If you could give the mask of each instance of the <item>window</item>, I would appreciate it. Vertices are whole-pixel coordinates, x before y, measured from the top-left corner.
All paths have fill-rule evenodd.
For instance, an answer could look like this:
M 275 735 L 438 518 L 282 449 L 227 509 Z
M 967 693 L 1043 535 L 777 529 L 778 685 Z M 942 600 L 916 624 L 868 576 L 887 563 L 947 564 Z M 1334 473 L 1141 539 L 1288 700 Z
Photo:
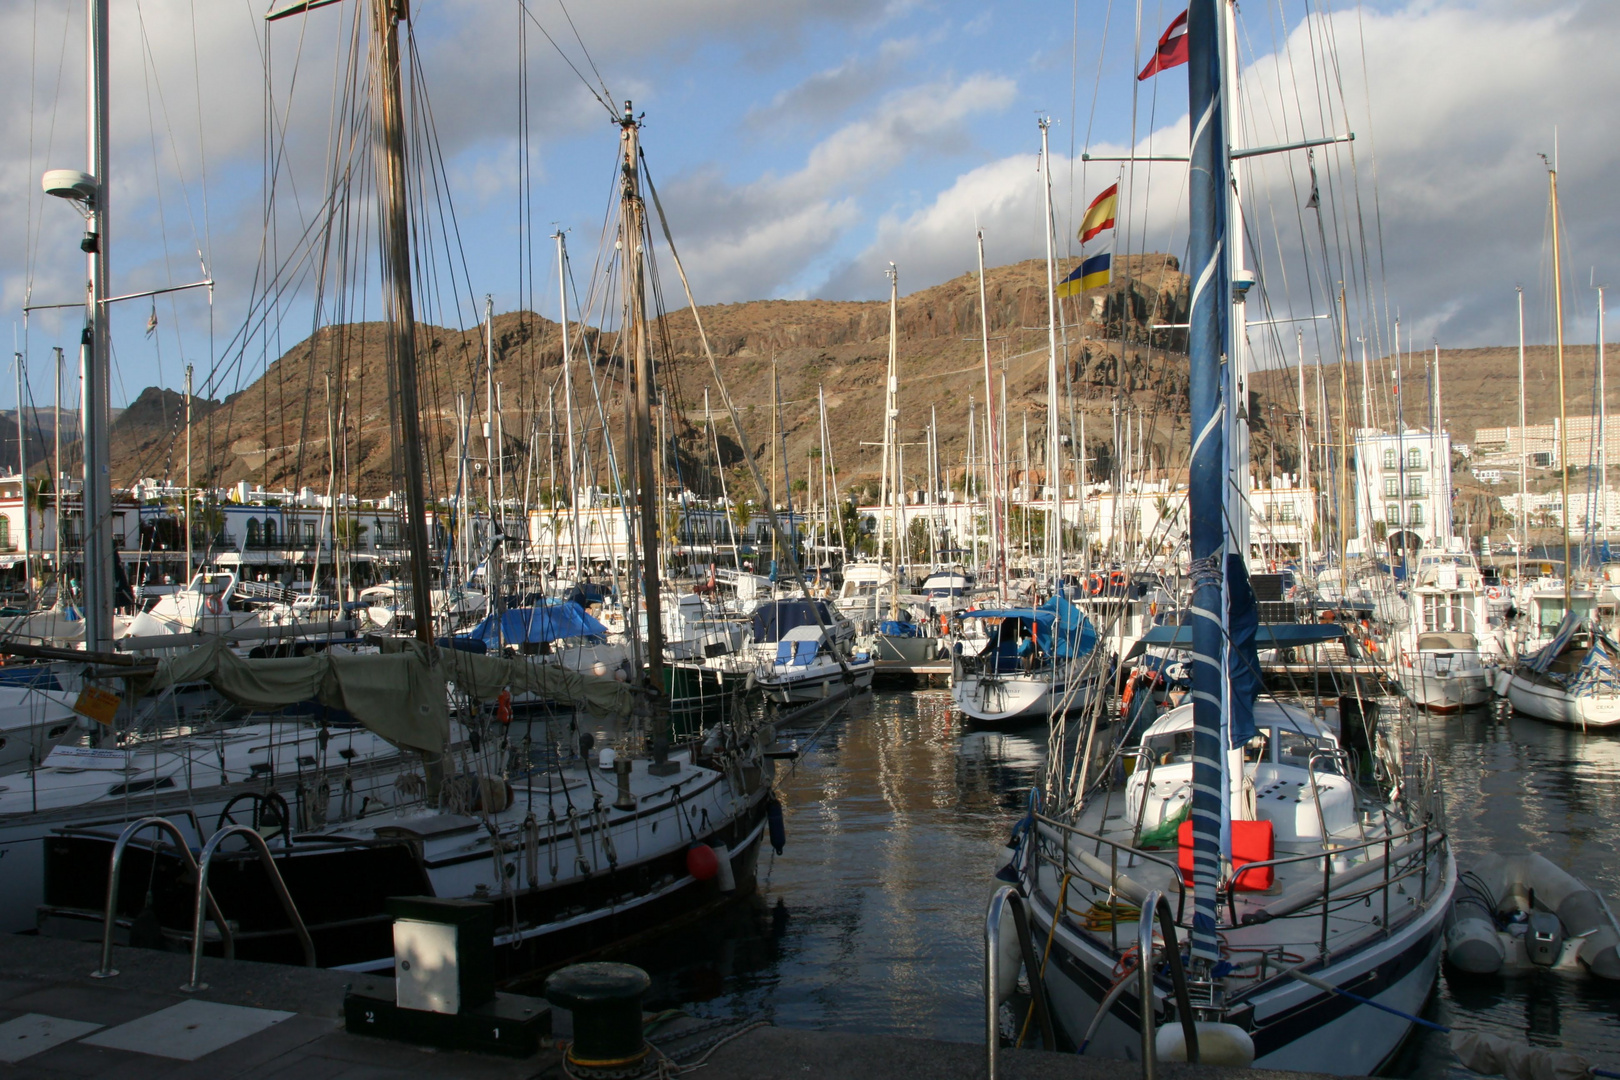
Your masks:
M 1414 504 L 1408 507 L 1408 518 L 1407 525 L 1414 527 L 1420 527 L 1424 525 L 1424 514 L 1422 504 Z
M 1401 521 L 1400 512 L 1400 508 L 1398 504 L 1393 503 L 1386 505 L 1386 523 L 1391 526 L 1399 526 Z
M 0 550 L 10 550 L 12 546 L 10 532 L 10 519 L 6 516 L 0 516 Z
M 305 545 L 313 548 L 316 544 L 316 526 L 314 522 L 305 522 Z
M 1412 469 L 1424 469 L 1422 450 L 1418 448 L 1413 448 L 1408 450 L 1407 455 L 1407 468 Z
M 261 545 L 262 541 L 262 533 L 260 524 L 256 518 L 248 518 L 246 526 L 246 545 L 253 547 Z
M 1384 452 L 1384 470 L 1393 470 L 1398 467 L 1397 454 L 1395 448 L 1386 448 Z
M 275 547 L 277 542 L 277 534 L 278 532 L 276 522 L 272 519 L 267 518 L 264 523 L 263 528 L 263 542 L 266 547 Z
M 1292 523 L 1295 519 L 1295 505 L 1291 502 L 1286 502 L 1281 505 L 1281 520 L 1285 523 Z
M 1387 498 L 1394 498 L 1398 497 L 1400 493 L 1398 476 L 1386 476 L 1384 483 L 1384 493 Z
M 1424 493 L 1424 488 L 1423 477 L 1420 475 L 1412 475 L 1407 478 L 1407 495 L 1410 497 L 1423 497 Z

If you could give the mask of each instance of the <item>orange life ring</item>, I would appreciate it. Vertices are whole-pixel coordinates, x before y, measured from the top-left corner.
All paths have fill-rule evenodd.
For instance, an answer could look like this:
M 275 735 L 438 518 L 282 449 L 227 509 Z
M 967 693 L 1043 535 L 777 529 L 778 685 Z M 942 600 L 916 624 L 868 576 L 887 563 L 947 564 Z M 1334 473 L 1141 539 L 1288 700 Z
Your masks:
M 208 596 L 203 604 L 208 613 L 216 615 L 223 613 L 224 609 L 224 603 L 222 597 L 216 593 Z
M 1088 588 L 1089 594 L 1094 596 L 1101 595 L 1105 588 L 1105 580 L 1101 573 L 1093 573 L 1088 580 Z
M 503 725 L 510 725 L 512 718 L 512 698 L 509 690 L 503 689 L 497 699 L 495 711 L 495 719 Z
M 1127 579 L 1123 571 L 1115 570 L 1110 575 L 1109 583 L 1112 588 L 1119 589 L 1123 589 L 1126 585 Z

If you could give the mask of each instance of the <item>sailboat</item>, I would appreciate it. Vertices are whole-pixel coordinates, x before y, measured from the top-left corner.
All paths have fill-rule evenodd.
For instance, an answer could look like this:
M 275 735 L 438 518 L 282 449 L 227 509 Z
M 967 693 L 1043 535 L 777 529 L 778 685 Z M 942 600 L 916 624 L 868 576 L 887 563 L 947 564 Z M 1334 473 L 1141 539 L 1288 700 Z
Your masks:
M 1244 235 L 1233 174 L 1236 55 L 1233 0 L 1191 0 L 1185 21 L 1191 138 L 1189 180 L 1191 305 L 1189 343 L 1192 450 L 1189 484 L 1191 699 L 1154 721 L 1137 747 L 1119 747 L 1130 774 L 1122 786 L 1108 769 L 1095 776 L 1089 751 L 1053 768 L 1018 835 L 1017 855 L 1002 874 L 1025 899 L 1037 954 L 1030 980 L 1041 982 L 1055 1028 L 1086 1053 L 1212 1062 L 1227 1064 L 1357 1075 L 1375 1073 L 1401 1045 L 1433 987 L 1457 873 L 1425 762 L 1390 739 L 1363 740 L 1360 748 L 1306 709 L 1258 699 L 1257 612 L 1239 533 L 1246 461 L 1235 398 L 1244 372 L 1242 287 Z M 1360 780 L 1370 766 L 1375 753 L 1392 785 L 1375 787 Z M 1161 965 L 1154 929 L 1163 936 Z
M 1562 479 L 1562 529 L 1564 556 L 1561 604 L 1546 595 L 1535 596 L 1531 605 L 1540 626 L 1549 625 L 1548 612 L 1562 615 L 1553 634 L 1539 649 L 1520 658 L 1507 681 L 1506 694 L 1516 711 L 1549 722 L 1586 728 L 1620 726 L 1620 648 L 1591 615 L 1596 598 L 1587 590 L 1577 590 L 1571 553 L 1568 467 L 1567 425 L 1565 417 L 1562 296 L 1557 175 L 1556 161 L 1548 163 L 1549 195 L 1552 217 L 1552 250 L 1554 293 L 1554 318 L 1560 418 L 1560 472 Z
M 1058 402 L 1057 299 L 1051 222 L 1052 218 L 1047 123 L 1041 123 L 1041 162 L 1046 214 L 1048 327 L 1047 482 L 1052 503 L 1045 535 L 1051 597 L 1039 606 L 978 608 L 961 613 L 964 623 L 973 628 L 959 638 L 952 657 L 951 693 L 954 706 L 978 724 L 1016 725 L 1083 711 L 1091 700 L 1102 664 L 1096 629 L 1084 612 L 1065 597 L 1063 587 L 1063 505 Z M 968 641 L 983 642 L 977 653 L 969 655 L 963 647 Z

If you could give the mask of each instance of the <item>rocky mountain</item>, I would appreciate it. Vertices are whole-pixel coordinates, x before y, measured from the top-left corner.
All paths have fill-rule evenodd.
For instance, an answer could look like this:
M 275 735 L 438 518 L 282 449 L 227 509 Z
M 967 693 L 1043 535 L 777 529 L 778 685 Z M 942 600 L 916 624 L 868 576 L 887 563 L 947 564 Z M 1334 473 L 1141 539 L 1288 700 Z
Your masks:
M 196 483 L 233 484 L 243 479 L 270 489 L 324 488 L 332 472 L 339 487 L 371 496 L 397 488 L 393 401 L 381 323 L 326 327 L 282 355 L 255 383 L 220 404 L 197 402 L 193 412 L 193 466 Z M 770 300 L 704 307 L 698 311 L 717 362 L 759 461 L 799 480 L 820 440 L 818 392 L 825 398 L 831 457 L 843 486 L 878 473 L 880 457 L 869 444 L 881 437 L 889 319 L 886 302 Z M 1122 257 L 1114 284 L 1065 301 L 1070 381 L 1094 469 L 1106 473 L 1114 411 L 1120 406 L 1153 416 L 1160 457 L 1167 455 L 1185 411 L 1186 367 L 1180 331 L 1151 328 L 1186 320 L 1187 280 L 1171 255 Z M 898 307 L 899 425 L 904 442 L 921 444 L 927 425 L 936 424 L 941 472 L 957 488 L 969 448 L 970 404 L 981 428 L 971 438 L 982 458 L 985 389 L 977 275 L 970 273 L 901 298 Z M 564 484 L 562 349 L 556 323 L 524 310 L 494 317 L 494 382 L 499 384 L 507 482 L 509 494 Z M 481 492 L 485 470 L 484 330 L 421 326 L 419 330 L 423 444 L 434 494 L 451 492 L 464 472 Z M 1005 376 L 1010 453 L 1021 458 L 1027 424 L 1030 463 L 1040 472 L 1045 442 L 1047 345 L 1045 264 L 1033 260 L 989 270 L 985 287 L 997 397 Z M 691 310 L 682 309 L 659 319 L 653 334 L 665 404 L 659 420 L 678 443 L 683 479 L 701 489 L 714 485 L 715 441 L 727 470 L 741 461 L 736 435 L 725 418 Z M 586 448 L 578 465 L 605 485 L 604 419 L 622 454 L 624 369 L 614 333 L 588 329 L 583 346 L 575 345 L 575 427 Z M 184 446 L 178 394 L 150 387 L 119 421 L 114 434 L 115 481 L 183 474 Z M 908 481 L 924 483 L 926 453 L 912 445 L 905 450 Z M 717 440 L 704 429 L 704 390 L 709 390 Z M 463 429 L 471 433 L 466 465 L 458 453 Z M 344 434 L 329 448 L 328 430 Z

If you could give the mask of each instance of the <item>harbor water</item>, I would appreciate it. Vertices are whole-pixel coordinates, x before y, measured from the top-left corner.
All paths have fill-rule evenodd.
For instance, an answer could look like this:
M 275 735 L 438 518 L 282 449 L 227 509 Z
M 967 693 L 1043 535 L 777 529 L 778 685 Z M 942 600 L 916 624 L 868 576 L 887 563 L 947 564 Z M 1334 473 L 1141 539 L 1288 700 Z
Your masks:
M 649 969 L 655 980 L 648 1004 L 704 1015 L 756 1015 L 782 1026 L 978 1041 L 982 1030 L 982 917 L 995 872 L 1010 856 L 1004 844 L 1048 755 L 1044 726 L 1013 734 L 967 730 L 944 690 L 868 694 L 825 728 L 797 763 L 782 763 L 777 781 L 786 816 L 787 845 L 780 857 L 764 849 L 756 895 L 620 957 Z M 1539 851 L 1612 898 L 1620 895 L 1620 738 L 1562 730 L 1530 719 L 1484 712 L 1458 717 L 1421 717 L 1416 721 L 1438 764 L 1460 867 L 1485 851 Z M 1593 978 L 1541 973 L 1532 978 L 1504 979 L 1443 972 L 1427 1014 L 1432 1021 L 1574 1051 L 1607 1068 L 1620 1067 L 1620 988 Z M 1419 1031 L 1392 1066 L 1394 1075 L 1424 1078 L 1473 1076 L 1452 1061 L 1443 1035 Z M 805 739 L 813 723 L 781 737 Z

